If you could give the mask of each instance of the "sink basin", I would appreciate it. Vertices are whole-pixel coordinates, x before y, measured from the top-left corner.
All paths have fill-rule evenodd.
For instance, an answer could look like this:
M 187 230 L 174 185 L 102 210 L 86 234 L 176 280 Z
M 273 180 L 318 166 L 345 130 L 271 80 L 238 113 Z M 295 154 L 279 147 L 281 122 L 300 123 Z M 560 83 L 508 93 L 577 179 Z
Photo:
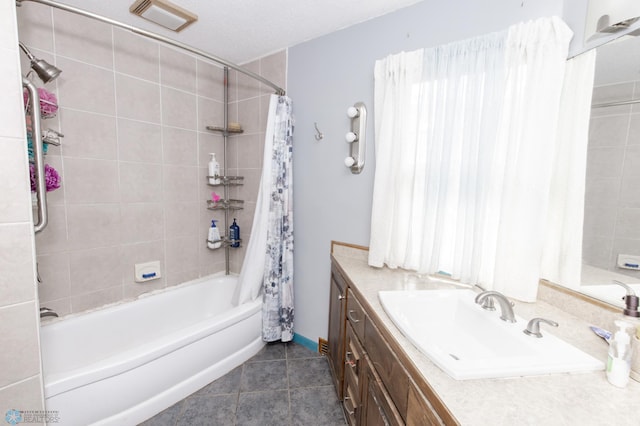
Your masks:
M 553 335 L 542 325 L 543 338 L 532 337 L 523 333 L 528 321 L 516 316 L 517 323 L 510 323 L 500 320 L 499 306 L 495 312 L 485 310 L 475 303 L 476 293 L 470 290 L 447 289 L 443 290 L 379 291 L 379 298 L 385 311 L 400 330 L 414 345 L 444 371 L 456 380 L 523 376 L 544 374 L 594 371 L 603 370 L 605 364 Z

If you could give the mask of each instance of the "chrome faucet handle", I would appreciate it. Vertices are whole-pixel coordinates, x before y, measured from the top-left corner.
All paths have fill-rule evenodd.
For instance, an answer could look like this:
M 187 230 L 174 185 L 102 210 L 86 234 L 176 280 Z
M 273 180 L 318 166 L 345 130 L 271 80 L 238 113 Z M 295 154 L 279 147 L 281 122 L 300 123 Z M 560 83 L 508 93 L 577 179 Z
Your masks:
M 494 302 L 492 298 L 488 297 L 486 299 L 485 297 L 481 303 L 481 307 L 486 310 L 490 311 L 494 311 L 496 310 Z M 479 284 L 475 284 L 475 285 L 481 292 L 485 292 L 486 290 L 484 287 Z
M 490 290 L 488 291 L 484 291 L 476 296 L 475 303 L 480 305 L 484 308 L 485 301 L 488 299 L 493 299 L 497 300 L 500 306 L 501 310 L 501 314 L 500 318 L 504 321 L 514 323 L 516 322 L 515 316 L 513 310 L 513 303 L 506 298 L 503 294 L 497 291 Z
M 542 338 L 543 336 L 540 331 L 540 323 L 542 322 L 554 327 L 558 327 L 558 323 L 554 321 L 543 318 L 533 318 L 528 322 L 527 327 L 523 332 L 528 335 L 534 337 L 538 338 Z
M 39 311 L 40 315 L 40 318 L 47 317 L 58 317 L 58 315 L 56 312 L 49 308 L 45 307 L 41 307 Z

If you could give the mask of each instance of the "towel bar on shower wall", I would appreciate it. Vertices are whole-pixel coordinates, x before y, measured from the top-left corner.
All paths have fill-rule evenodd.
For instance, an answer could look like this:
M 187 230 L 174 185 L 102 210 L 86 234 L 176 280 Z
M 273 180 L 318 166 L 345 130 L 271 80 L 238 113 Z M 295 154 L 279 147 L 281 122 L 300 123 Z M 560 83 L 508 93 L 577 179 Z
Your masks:
M 36 184 L 37 216 L 38 220 L 34 225 L 34 232 L 37 233 L 41 231 L 47 226 L 48 220 L 48 214 L 46 194 L 45 168 L 44 165 L 44 152 L 42 140 L 42 136 L 40 110 L 40 99 L 38 91 L 35 85 L 27 79 L 23 77 L 22 82 L 23 86 L 29 91 L 29 97 L 33 144 L 34 172 Z

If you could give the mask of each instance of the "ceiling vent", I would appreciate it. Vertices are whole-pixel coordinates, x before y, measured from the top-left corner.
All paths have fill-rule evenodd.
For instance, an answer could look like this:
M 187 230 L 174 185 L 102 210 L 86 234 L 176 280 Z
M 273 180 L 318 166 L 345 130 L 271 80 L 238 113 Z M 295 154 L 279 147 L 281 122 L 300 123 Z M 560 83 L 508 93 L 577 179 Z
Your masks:
M 166 0 L 137 0 L 130 6 L 129 11 L 132 13 L 164 27 L 174 31 L 179 32 L 199 18 L 196 15 Z

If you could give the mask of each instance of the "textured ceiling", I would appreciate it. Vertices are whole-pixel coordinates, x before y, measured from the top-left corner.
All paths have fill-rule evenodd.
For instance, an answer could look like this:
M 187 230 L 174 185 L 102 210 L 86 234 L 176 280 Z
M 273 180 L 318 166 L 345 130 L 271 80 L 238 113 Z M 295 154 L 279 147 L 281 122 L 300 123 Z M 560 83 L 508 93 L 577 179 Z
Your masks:
M 235 63 L 240 64 L 317 37 L 422 1 L 420 0 L 239 0 L 171 0 L 176 4 L 198 15 L 199 20 L 179 33 L 172 32 L 129 13 L 128 9 L 134 0 L 57 0 L 60 2 L 86 10 L 175 39 Z

